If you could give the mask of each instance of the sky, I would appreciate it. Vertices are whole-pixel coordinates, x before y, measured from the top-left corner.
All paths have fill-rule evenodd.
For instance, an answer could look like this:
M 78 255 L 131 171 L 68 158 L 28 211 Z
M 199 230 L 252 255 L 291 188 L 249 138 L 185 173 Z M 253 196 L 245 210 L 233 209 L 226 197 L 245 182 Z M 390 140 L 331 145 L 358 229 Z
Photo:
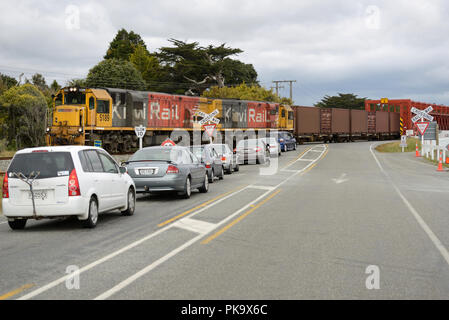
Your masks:
M 230 47 L 243 49 L 243 53 L 234 57 L 244 62 L 253 64 L 258 74 L 260 84 L 267 88 L 274 86 L 272 80 L 297 80 L 293 85 L 293 99 L 296 105 L 313 105 L 325 96 L 340 93 L 354 93 L 361 97 L 377 99 L 385 97 L 392 99 L 401 98 L 424 102 L 449 105 L 449 1 L 435 0 L 350 1 L 330 0 L 291 1 L 287 0 L 202 0 L 96 1 L 66 1 L 0 0 L 0 72 L 18 78 L 21 73 L 30 78 L 36 72 L 43 74 L 49 84 L 54 79 L 64 85 L 68 79 L 85 77 L 90 69 L 103 59 L 110 42 L 121 27 L 140 34 L 151 52 L 169 44 L 167 39 L 172 38 L 191 42 L 195 41 L 204 46 L 225 44 Z M 282 96 L 289 97 L 289 84 L 279 91 Z

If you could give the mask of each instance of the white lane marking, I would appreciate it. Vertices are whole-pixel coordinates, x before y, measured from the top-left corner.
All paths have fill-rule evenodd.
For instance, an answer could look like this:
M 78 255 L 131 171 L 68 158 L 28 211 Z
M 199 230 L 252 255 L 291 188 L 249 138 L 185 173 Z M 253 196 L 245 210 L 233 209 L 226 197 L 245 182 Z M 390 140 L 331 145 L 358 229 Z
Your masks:
M 93 300 L 104 300 L 110 297 L 120 291 L 152 270 L 175 255 L 198 241 L 207 234 L 200 234 L 200 235 L 192 239 L 183 245 L 175 249 L 165 256 L 156 261 L 120 283 L 109 290 L 98 296 Z M 216 228 L 224 224 L 247 209 L 252 205 L 267 196 L 267 195 L 273 191 L 271 189 L 260 196 L 243 207 L 216 224 Z M 311 163 L 303 169 L 298 171 L 273 188 L 273 190 L 278 188 L 289 180 L 302 172 L 312 165 L 314 163 Z M 320 160 L 326 150 L 324 150 L 315 160 L 315 162 Z M 197 214 L 196 212 L 192 214 L 189 216 L 191 217 Z
M 370 150 L 380 169 L 384 174 L 387 178 L 399 196 L 417 221 L 418 223 L 428 236 L 434 245 L 443 257 L 449 266 L 449 253 L 445 247 L 436 235 L 426 223 L 416 210 L 406 198 L 399 189 L 393 181 L 389 174 L 385 171 L 380 162 L 373 151 L 373 147 L 375 144 L 370 145 Z
M 305 155 L 306 155 L 313 150 L 313 152 L 315 148 L 323 148 L 323 146 L 319 145 L 321 146 L 316 146 L 311 148 L 305 152 L 305 153 L 301 155 L 301 157 L 290 163 L 282 169 L 281 170 L 281 171 L 291 166 L 297 162 L 299 161 L 303 161 L 306 159 L 303 159 Z M 324 149 L 323 151 L 316 151 L 318 152 L 322 153 L 320 154 L 321 155 L 317 157 L 320 158 L 322 155 L 327 149 L 326 145 L 325 147 L 324 145 Z M 315 162 L 316 158 L 315 160 L 310 160 L 311 164 Z M 309 166 L 305 166 L 307 167 L 301 170 L 303 170 L 307 168 Z M 308 158 L 307 160 L 309 160 Z
M 345 173 L 344 173 L 338 178 L 331 179 L 337 184 L 340 184 L 348 181 L 350 180 L 346 178 L 347 174 Z
M 95 261 L 79 270 L 79 274 L 80 274 L 93 268 L 100 264 L 109 260 L 120 254 L 129 250 L 158 235 L 163 232 L 172 227 L 172 225 L 168 225 L 164 227 L 149 235 L 126 246 L 102 258 Z M 20 300 L 25 300 L 29 299 L 46 291 L 64 282 L 72 276 L 69 274 L 52 282 L 29 293 L 17 299 Z M 197 211 L 198 213 L 210 208 L 219 203 L 237 194 L 247 187 L 232 193 L 224 197 L 219 200 L 208 205 Z
M 216 228 L 216 224 L 211 223 L 199 220 L 188 218 L 182 218 L 173 224 L 173 227 L 177 227 L 180 228 L 197 233 L 201 234 L 205 234 L 208 233 Z
M 250 185 L 246 188 L 257 189 L 264 190 L 268 190 L 270 191 L 274 190 L 275 187 L 273 186 L 262 186 L 254 185 Z
M 312 159 L 299 159 L 296 161 L 304 161 L 309 162 L 314 160 Z
M 159 265 L 199 240 L 207 234 L 200 234 L 200 235 L 190 240 L 183 245 L 172 251 L 170 253 L 151 264 L 134 275 L 96 298 L 94 299 L 105 299 L 109 297 L 122 289 Z M 175 224 L 170 224 L 161 229 L 141 239 L 134 242 L 129 245 L 110 254 L 80 269 L 78 274 L 80 274 L 124 252 L 133 248 L 163 232 L 173 227 Z M 216 225 L 216 228 L 226 222 L 264 197 L 268 194 L 307 169 L 316 162 L 319 161 L 327 149 L 326 145 L 324 151 L 312 162 L 302 169 L 297 171 L 291 175 L 272 189 L 266 192 L 236 212 L 226 218 Z M 17 299 L 20 300 L 26 300 L 34 297 L 64 282 L 73 275 L 68 274 Z M 248 186 L 204 207 L 192 213 L 183 219 L 188 217 L 190 218 L 198 214 L 235 195 L 248 188 Z
M 279 170 L 282 172 L 296 173 L 298 171 L 296 170 L 292 170 L 284 169 Z

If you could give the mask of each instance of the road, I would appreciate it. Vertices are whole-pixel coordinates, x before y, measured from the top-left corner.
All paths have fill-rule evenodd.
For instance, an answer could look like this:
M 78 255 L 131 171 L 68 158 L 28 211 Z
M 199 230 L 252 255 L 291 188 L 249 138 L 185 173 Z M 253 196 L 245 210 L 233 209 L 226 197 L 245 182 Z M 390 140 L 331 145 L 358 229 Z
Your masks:
M 12 231 L 0 218 L 0 299 L 447 299 L 449 295 L 449 225 L 448 172 L 436 172 L 436 168 L 414 158 L 414 154 L 380 154 L 371 149 L 373 142 L 299 145 L 298 150 L 282 154 L 273 175 L 270 168 L 253 165 L 242 166 L 240 171 L 212 184 L 208 194 L 194 193 L 188 201 L 169 195 L 139 196 L 134 217 L 123 217 L 118 213 L 102 214 L 95 230 L 81 229 L 77 220 L 30 221 L 25 231 Z M 73 266 L 80 267 L 79 288 L 69 272 Z M 367 288 L 367 281 L 375 273 L 379 280 L 372 290 Z

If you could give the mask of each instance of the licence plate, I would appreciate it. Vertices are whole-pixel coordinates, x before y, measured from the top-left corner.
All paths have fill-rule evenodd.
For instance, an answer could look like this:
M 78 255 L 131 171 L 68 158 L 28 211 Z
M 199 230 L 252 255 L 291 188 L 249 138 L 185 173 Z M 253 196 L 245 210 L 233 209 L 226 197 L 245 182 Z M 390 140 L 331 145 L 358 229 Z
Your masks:
M 151 175 L 155 174 L 156 169 L 140 169 L 139 171 L 140 175 Z
M 47 190 L 40 190 L 38 191 L 34 191 L 34 199 L 38 199 L 43 200 L 47 199 L 48 195 L 48 194 Z M 28 194 L 28 199 L 32 199 L 31 191 L 29 191 Z

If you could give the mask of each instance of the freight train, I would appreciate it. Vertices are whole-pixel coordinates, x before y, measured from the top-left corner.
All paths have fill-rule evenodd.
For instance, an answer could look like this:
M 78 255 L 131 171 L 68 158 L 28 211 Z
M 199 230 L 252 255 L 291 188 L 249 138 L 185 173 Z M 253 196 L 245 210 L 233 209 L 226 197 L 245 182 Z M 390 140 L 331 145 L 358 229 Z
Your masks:
M 199 122 L 202 118 L 199 114 L 218 112 L 216 116 L 220 121 L 217 127 L 217 131 L 238 130 L 246 131 L 251 128 L 256 133 L 261 130 L 270 131 L 289 131 L 296 137 L 298 142 L 313 141 L 335 142 L 352 141 L 356 139 L 377 140 L 399 137 L 407 128 L 404 123 L 411 127 L 409 116 L 411 105 L 410 100 L 398 100 L 406 103 L 386 106 L 375 100 L 368 100 L 364 110 L 291 106 L 270 102 L 250 101 L 227 99 L 216 99 L 112 88 L 88 88 L 68 87 L 60 89 L 54 97 L 54 105 L 47 129 L 46 141 L 48 146 L 69 144 L 82 145 L 93 145 L 95 141 L 100 141 L 103 148 L 113 153 L 127 153 L 135 150 L 138 146 L 138 140 L 134 131 L 135 127 L 141 125 L 147 128 L 143 145 L 154 145 L 159 144 L 168 137 L 173 130 L 180 129 L 191 131 L 202 128 Z M 443 126 L 449 123 L 449 107 L 437 107 L 438 120 Z M 420 109 L 424 109 L 428 104 L 416 105 Z
M 294 106 L 294 134 L 298 142 L 312 141 L 335 142 L 353 141 L 357 139 L 368 140 L 381 140 L 398 138 L 400 135 L 400 117 L 398 112 L 386 111 L 372 111 L 351 109 L 331 108 L 322 108 Z
M 109 88 L 86 88 L 69 87 L 61 89 L 53 98 L 54 105 L 47 129 L 46 141 L 48 146 L 69 144 L 82 145 L 93 145 L 95 141 L 101 141 L 102 147 L 113 153 L 129 153 L 138 147 L 138 141 L 135 134 L 134 128 L 140 125 L 148 127 L 144 139 L 144 145 L 150 145 L 159 144 L 168 137 L 173 130 L 181 128 L 190 131 L 201 128 L 199 122 L 202 118 L 197 111 L 209 114 L 216 110 L 219 112 L 216 116 L 220 121 L 216 129 L 220 131 L 253 129 L 256 133 L 260 130 L 275 130 L 292 131 L 294 116 L 291 106 L 268 102 L 235 100 L 229 99 L 215 99 L 159 93 Z

